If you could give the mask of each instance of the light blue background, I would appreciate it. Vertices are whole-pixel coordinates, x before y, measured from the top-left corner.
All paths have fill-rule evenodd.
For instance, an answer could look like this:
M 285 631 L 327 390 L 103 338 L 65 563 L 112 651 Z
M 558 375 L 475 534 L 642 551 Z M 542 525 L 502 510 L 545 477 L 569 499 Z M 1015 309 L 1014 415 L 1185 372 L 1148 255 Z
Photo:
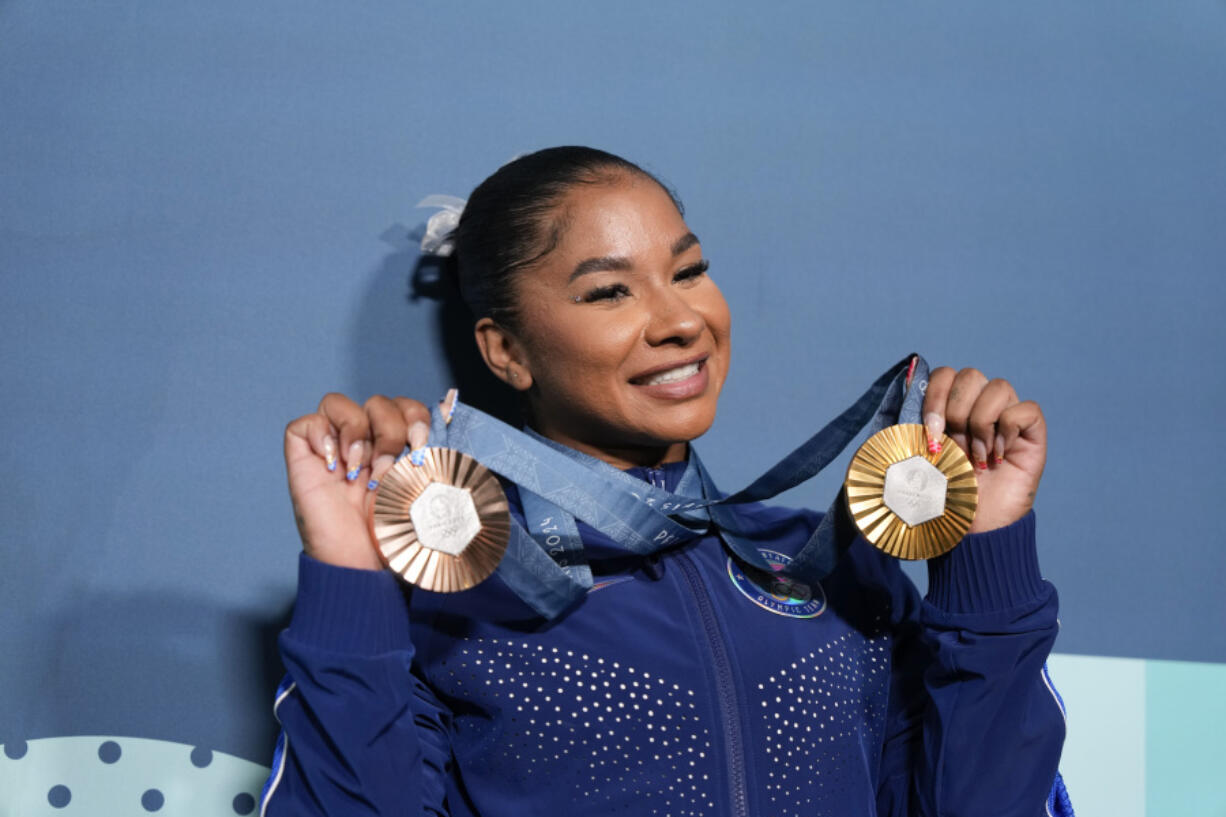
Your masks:
M 723 486 L 740 487 L 852 400 L 875 375 L 907 352 L 1008 377 L 1047 410 L 1052 448 L 1039 502 L 1042 566 L 1061 591 L 1064 653 L 1226 662 L 1226 556 L 1221 526 L 1226 282 L 1226 6 L 1219 0 L 1167 3 L 618 3 L 616 8 L 564 3 L 0 2 L 0 374 L 7 432 L 1 449 L 0 742 L 64 735 L 131 735 L 203 746 L 267 764 L 274 728 L 267 705 L 280 670 L 272 646 L 292 599 L 297 546 L 279 462 L 282 427 L 334 388 L 362 398 L 378 390 L 434 399 L 453 381 L 438 341 L 438 305 L 407 297 L 415 257 L 378 240 L 389 225 L 425 221 L 412 205 L 429 193 L 463 194 L 512 155 L 551 144 L 586 143 L 623 153 L 677 187 L 734 311 L 734 366 L 717 425 L 700 446 Z M 832 472 L 788 499 L 825 507 L 841 476 Z

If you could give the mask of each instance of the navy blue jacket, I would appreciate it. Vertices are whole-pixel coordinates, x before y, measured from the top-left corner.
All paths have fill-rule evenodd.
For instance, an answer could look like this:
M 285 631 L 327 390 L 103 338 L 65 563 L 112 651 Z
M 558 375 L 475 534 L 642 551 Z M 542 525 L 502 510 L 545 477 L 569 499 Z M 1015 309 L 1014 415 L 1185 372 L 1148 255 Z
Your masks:
M 810 597 L 784 598 L 751 584 L 712 534 L 649 559 L 630 555 L 584 525 L 579 526 L 596 583 L 584 600 L 554 622 L 540 620 L 494 577 L 469 592 L 451 595 L 405 592 L 392 574 L 332 568 L 302 556 L 295 616 L 279 642 L 288 673 L 274 707 L 283 729 L 261 807 L 264 815 L 482 815 L 618 814 L 711 817 L 758 815 L 980 815 L 1034 817 L 1047 813 L 1064 733 L 1063 711 L 1043 669 L 1057 632 L 1056 592 L 1038 573 L 1032 513 L 1005 529 L 969 536 L 951 553 L 930 562 L 928 598 L 922 600 L 895 560 L 858 540 Z M 772 534 L 768 559 L 782 565 L 806 540 L 819 514 L 749 505 L 742 510 Z M 671 489 L 681 467 L 632 472 Z

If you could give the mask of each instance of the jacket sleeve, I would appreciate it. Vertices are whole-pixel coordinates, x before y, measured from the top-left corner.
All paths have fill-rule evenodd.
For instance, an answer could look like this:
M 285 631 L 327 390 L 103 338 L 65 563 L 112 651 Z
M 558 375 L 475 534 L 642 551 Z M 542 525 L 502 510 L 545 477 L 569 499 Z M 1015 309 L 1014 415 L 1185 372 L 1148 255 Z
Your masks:
M 450 751 L 447 736 L 449 714 L 412 669 L 414 650 L 410 636 L 409 613 L 403 589 L 391 574 L 338 568 L 319 563 L 304 554 L 300 559 L 298 595 L 291 623 L 278 640 L 287 675 L 277 693 L 274 710 L 281 728 L 270 775 L 261 798 L 261 817 L 288 815 L 445 815 L 445 777 Z
M 922 603 L 910 582 L 894 597 L 900 611 L 889 716 L 879 777 L 878 808 L 880 815 L 940 817 L 1038 817 L 1052 813 L 1053 796 L 1064 791 L 1058 780 L 1057 768 L 1065 732 L 1063 708 L 1046 675 L 1045 662 L 1058 632 L 1056 592 L 1040 575 L 1035 548 L 1033 512 L 1009 527 L 968 537 L 950 553 L 929 562 L 929 591 Z

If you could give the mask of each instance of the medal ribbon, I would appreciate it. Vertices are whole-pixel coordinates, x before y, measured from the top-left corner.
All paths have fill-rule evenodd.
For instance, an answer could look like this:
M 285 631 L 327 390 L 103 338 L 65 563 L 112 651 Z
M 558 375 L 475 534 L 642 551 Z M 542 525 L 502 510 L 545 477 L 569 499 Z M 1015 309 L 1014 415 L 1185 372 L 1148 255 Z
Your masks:
M 739 561 L 760 571 L 773 572 L 759 552 L 741 518 L 730 506 L 769 499 L 820 473 L 867 425 L 871 434 L 895 422 L 919 423 L 929 366 L 916 354 L 891 367 L 851 406 L 742 491 L 725 496 L 716 487 L 691 446 L 688 463 L 675 494 L 637 479 L 606 463 L 528 431 L 521 431 L 457 401 L 449 422 L 433 407 L 430 444 L 460 450 L 519 487 L 528 530 L 513 520 L 507 551 L 498 568 L 499 577 L 522 599 L 544 617 L 554 618 L 581 597 L 593 585 L 575 520 L 580 519 L 628 551 L 646 555 L 698 537 L 713 526 Z M 857 533 L 840 493 L 816 530 L 785 571 L 795 581 L 814 584 L 829 574 Z

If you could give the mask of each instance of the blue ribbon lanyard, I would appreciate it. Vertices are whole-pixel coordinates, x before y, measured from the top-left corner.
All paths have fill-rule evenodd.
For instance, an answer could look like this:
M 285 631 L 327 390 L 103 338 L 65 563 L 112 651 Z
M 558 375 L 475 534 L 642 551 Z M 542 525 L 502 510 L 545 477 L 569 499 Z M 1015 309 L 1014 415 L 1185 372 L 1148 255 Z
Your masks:
M 713 524 L 739 561 L 759 570 L 771 570 L 730 506 L 768 499 L 809 479 L 831 462 L 868 425 L 871 434 L 895 422 L 919 422 L 929 371 L 924 359 L 910 355 L 885 373 L 850 407 L 742 491 L 723 497 L 691 447 L 689 462 L 675 494 L 636 479 L 605 463 L 530 432 L 522 432 L 458 401 L 448 424 L 437 407 L 432 410 L 431 445 L 448 447 L 469 454 L 493 472 L 518 485 L 528 530 L 513 521 L 508 550 L 497 570 L 503 581 L 538 613 L 552 619 L 580 598 L 593 585 L 575 520 L 580 519 L 628 551 L 646 555 L 697 537 Z M 841 494 L 786 571 L 789 577 L 812 584 L 828 575 L 856 530 L 842 510 Z

